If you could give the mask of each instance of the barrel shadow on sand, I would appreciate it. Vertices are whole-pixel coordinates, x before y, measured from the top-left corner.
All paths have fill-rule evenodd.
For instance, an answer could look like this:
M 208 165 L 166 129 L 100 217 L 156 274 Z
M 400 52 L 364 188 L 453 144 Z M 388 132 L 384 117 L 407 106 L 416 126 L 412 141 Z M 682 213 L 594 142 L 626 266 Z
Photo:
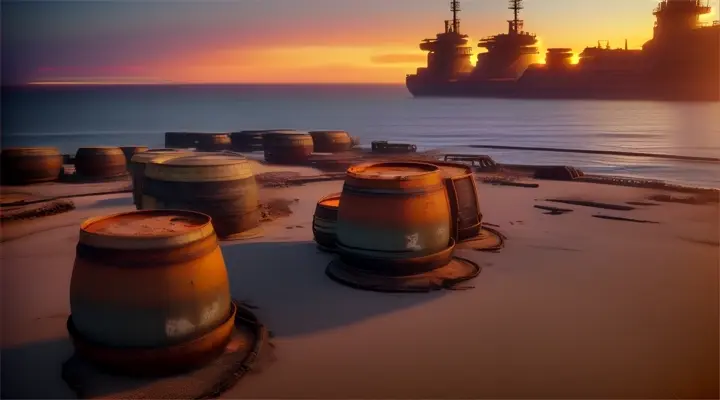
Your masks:
M 30 399 L 51 398 L 75 398 L 74 394 L 61 378 L 62 370 L 62 365 L 73 353 L 71 342 L 65 338 L 58 338 L 45 341 L 36 342 L 10 347 L 3 347 L 2 352 L 0 376 L 0 393 L 2 398 L 26 398 Z
M 223 253 L 227 267 L 233 297 L 258 307 L 257 314 L 276 336 L 299 336 L 341 327 L 400 310 L 419 306 L 425 303 L 437 300 L 446 294 L 442 292 L 389 294 L 363 291 L 350 288 L 334 282 L 325 275 L 325 268 L 334 256 L 318 251 L 314 242 L 254 242 L 250 243 L 228 243 L 223 245 Z

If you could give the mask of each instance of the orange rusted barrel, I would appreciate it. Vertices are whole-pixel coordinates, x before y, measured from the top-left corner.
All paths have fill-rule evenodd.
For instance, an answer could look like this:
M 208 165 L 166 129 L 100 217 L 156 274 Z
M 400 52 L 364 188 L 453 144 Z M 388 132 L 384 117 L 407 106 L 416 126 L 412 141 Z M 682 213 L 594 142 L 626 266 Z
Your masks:
M 334 250 L 336 243 L 336 226 L 341 193 L 334 193 L 324 197 L 317 202 L 313 219 L 312 227 L 314 239 L 320 248 L 326 250 Z
M 57 148 L 49 147 L 15 147 L 3 149 L 0 153 L 1 166 L 1 178 L 3 184 L 16 185 L 30 184 L 57 180 L 61 172 L 63 161 L 63 157 Z
M 129 163 L 129 169 L 132 176 L 133 190 L 133 202 L 138 210 L 143 208 L 142 205 L 142 186 L 145 176 L 144 172 L 147 163 L 154 162 L 161 162 L 185 155 L 193 154 L 189 152 L 177 149 L 152 149 L 145 152 L 140 153 L 133 156 Z
M 231 145 L 231 141 L 229 135 L 225 133 L 207 133 L 198 135 L 195 141 L 195 148 L 200 151 L 217 151 L 230 149 Z
M 259 194 L 255 178 L 249 162 L 241 155 L 225 153 L 197 153 L 186 156 L 177 157 L 161 162 L 149 162 L 145 168 L 145 177 L 142 187 L 142 209 L 183 209 L 197 211 L 210 215 L 213 219 L 213 224 L 218 236 L 224 239 L 231 239 L 259 226 L 260 214 Z
M 272 163 L 283 164 L 302 164 L 307 162 L 310 155 L 313 151 L 313 140 L 311 135 L 305 132 L 293 131 L 268 131 L 263 134 L 263 147 L 265 160 Z
M 480 233 L 482 221 L 482 217 L 474 174 L 470 166 L 461 163 L 441 162 L 430 162 L 439 167 L 443 176 L 451 207 L 451 217 L 452 231 L 456 242 L 475 237 Z
M 119 147 L 84 147 L 77 150 L 75 158 L 75 166 L 76 172 L 79 176 L 89 178 L 110 178 L 120 176 L 127 173 L 125 155 Z
M 342 152 L 350 150 L 353 146 L 352 137 L 345 131 L 311 131 L 310 134 L 314 143 L 314 152 L 321 153 L 333 153 Z
M 88 219 L 81 226 L 70 286 L 71 315 L 67 324 L 76 350 L 81 357 L 115 371 L 136 374 L 162 374 L 170 371 L 185 370 L 204 364 L 223 352 L 232 331 L 233 317 L 227 272 L 222 254 L 209 216 L 189 211 L 168 210 L 164 211 L 138 211 Z
M 439 167 L 431 164 L 415 162 L 380 162 L 362 164 L 349 167 L 341 196 L 336 228 L 338 252 L 345 263 L 382 273 L 404 275 L 428 271 L 450 263 L 454 242 L 451 235 L 451 209 Z
M 125 156 L 126 160 L 126 162 L 129 166 L 130 161 L 135 154 L 143 152 L 148 151 L 148 147 L 146 146 L 121 146 L 120 148 L 123 152 Z

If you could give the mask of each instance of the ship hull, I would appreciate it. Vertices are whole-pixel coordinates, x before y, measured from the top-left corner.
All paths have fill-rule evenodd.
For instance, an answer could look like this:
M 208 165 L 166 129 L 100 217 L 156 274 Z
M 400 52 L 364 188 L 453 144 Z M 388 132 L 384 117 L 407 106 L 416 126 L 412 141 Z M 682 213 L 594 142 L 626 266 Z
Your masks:
M 640 80 L 612 83 L 579 84 L 575 85 L 560 82 L 556 84 L 546 82 L 540 87 L 525 83 L 520 80 L 504 81 L 481 81 L 429 82 L 409 76 L 406 82 L 406 87 L 414 97 L 461 97 L 484 98 L 523 99 L 604 100 L 665 101 L 683 101 L 716 102 L 720 101 L 720 87 L 707 84 L 701 87 L 689 86 L 678 84 L 663 86 Z

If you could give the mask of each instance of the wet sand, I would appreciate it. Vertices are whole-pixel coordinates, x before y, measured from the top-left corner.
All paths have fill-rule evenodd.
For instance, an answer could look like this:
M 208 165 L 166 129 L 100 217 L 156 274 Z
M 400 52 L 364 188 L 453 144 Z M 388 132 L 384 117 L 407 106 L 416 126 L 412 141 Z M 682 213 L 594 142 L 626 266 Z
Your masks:
M 478 184 L 484 221 L 495 225 L 508 239 L 501 253 L 457 251 L 484 267 L 472 290 L 423 294 L 385 294 L 358 291 L 336 284 L 323 274 L 332 256 L 319 252 L 312 241 L 312 217 L 316 202 L 324 195 L 342 190 L 341 180 L 261 190 L 262 199 L 289 199 L 293 214 L 264 223 L 264 237 L 222 244 L 234 298 L 259 306 L 257 313 L 274 333 L 276 362 L 245 378 L 222 398 L 718 398 L 719 310 L 719 206 L 666 203 L 623 211 L 548 202 L 543 199 L 581 200 L 625 205 L 629 202 L 645 203 L 658 190 L 580 183 L 527 180 L 540 188 Z M 64 327 L 69 310 L 69 285 L 80 222 L 89 217 L 133 210 L 130 193 L 75 198 L 76 209 L 68 213 L 4 225 L 1 249 L 2 305 L 2 397 L 74 397 L 60 377 L 61 363 L 73 352 Z M 659 222 L 654 224 L 594 218 L 593 214 Z M 534 205 L 572 209 L 570 213 L 552 215 Z

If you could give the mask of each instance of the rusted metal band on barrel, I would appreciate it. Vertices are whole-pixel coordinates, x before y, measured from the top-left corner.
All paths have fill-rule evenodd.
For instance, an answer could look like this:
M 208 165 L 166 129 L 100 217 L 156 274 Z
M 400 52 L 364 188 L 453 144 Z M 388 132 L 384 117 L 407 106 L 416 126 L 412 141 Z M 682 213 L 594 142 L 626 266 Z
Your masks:
M 344 245 L 338 241 L 336 243 L 341 260 L 348 265 L 359 270 L 370 272 L 377 275 L 392 276 L 406 276 L 419 274 L 429 272 L 446 265 L 452 260 L 452 255 L 455 245 L 454 239 L 451 239 L 450 244 L 446 249 L 436 253 L 421 257 L 412 257 L 413 252 L 407 252 L 409 258 L 386 258 L 366 256 L 353 251 L 353 248 Z M 382 253 L 377 252 L 378 256 Z
M 118 266 L 125 268 L 144 268 L 176 264 L 189 262 L 206 256 L 214 251 L 218 246 L 217 236 L 214 234 L 203 239 L 193 243 L 181 245 L 173 248 L 153 249 L 135 249 L 131 250 L 123 249 L 111 249 L 78 243 L 76 247 L 76 257 L 99 264 Z
M 443 184 L 430 186 L 413 189 L 414 188 L 392 189 L 388 188 L 378 189 L 366 187 L 359 187 L 345 183 L 343 186 L 343 192 L 362 195 L 369 195 L 374 197 L 379 196 L 394 196 L 407 197 L 422 196 L 432 192 L 445 190 Z
M 237 312 L 237 305 L 233 302 L 227 317 L 220 324 L 205 332 L 199 332 L 196 338 L 180 343 L 162 347 L 113 347 L 92 341 L 81 334 L 75 326 L 72 315 L 68 318 L 66 326 L 76 351 L 80 357 L 109 371 L 138 376 L 158 376 L 188 371 L 206 364 L 222 354 L 231 337 Z

